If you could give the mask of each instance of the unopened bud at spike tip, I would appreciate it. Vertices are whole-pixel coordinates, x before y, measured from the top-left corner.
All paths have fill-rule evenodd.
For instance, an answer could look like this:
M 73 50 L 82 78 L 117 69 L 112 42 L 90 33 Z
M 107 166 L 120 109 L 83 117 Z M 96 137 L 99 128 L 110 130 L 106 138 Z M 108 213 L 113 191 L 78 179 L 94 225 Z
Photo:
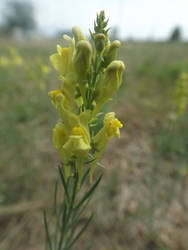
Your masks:
M 100 33 L 98 34 L 96 34 L 94 40 L 95 38 L 95 43 L 96 49 L 100 52 L 104 49 L 105 45 L 105 40 L 106 38 L 104 34 Z
M 91 63 L 92 49 L 92 48 L 89 42 L 87 41 L 82 40 L 77 43 L 77 44 L 75 57 L 74 57 L 73 61 L 75 69 L 76 72 L 79 79 L 82 80 L 85 76 L 89 69 Z

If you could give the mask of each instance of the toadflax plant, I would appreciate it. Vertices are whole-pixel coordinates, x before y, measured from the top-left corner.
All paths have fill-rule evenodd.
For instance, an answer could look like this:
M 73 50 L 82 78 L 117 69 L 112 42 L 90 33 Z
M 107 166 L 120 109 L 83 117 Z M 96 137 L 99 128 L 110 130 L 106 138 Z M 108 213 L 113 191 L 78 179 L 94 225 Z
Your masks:
M 102 174 L 93 182 L 94 171 L 97 165 L 100 166 L 98 162 L 107 144 L 112 137 L 120 137 L 120 129 L 123 125 L 115 116 L 114 111 L 104 115 L 103 127 L 99 130 L 99 118 L 101 115 L 101 109 L 104 105 L 120 87 L 122 80 L 122 75 L 125 68 L 123 62 L 116 59 L 120 42 L 117 40 L 110 42 L 108 35 L 107 22 L 104 11 L 102 11 L 97 16 L 94 26 L 94 32 L 90 32 L 91 38 L 91 42 L 88 40 L 79 27 L 72 27 L 73 38 L 64 34 L 64 39 L 68 41 L 69 47 L 63 48 L 57 44 L 57 52 L 50 57 L 50 60 L 57 72 L 62 83 L 59 89 L 49 92 L 53 105 L 57 109 L 59 116 L 59 120 L 53 130 L 53 144 L 60 156 L 62 162 L 59 167 L 59 173 L 61 182 L 64 189 L 64 195 L 61 203 L 57 205 L 57 184 L 55 188 L 54 201 L 54 207 L 56 222 L 54 235 L 49 234 L 49 224 L 47 221 L 46 212 L 44 212 L 44 221 L 46 233 L 47 244 L 47 249 L 54 250 L 66 250 L 71 249 L 81 235 L 86 229 L 93 216 L 91 215 L 86 221 L 84 225 L 80 226 L 80 219 L 93 193 L 96 189 L 102 177 Z M 83 186 L 90 175 L 90 185 L 83 189 Z

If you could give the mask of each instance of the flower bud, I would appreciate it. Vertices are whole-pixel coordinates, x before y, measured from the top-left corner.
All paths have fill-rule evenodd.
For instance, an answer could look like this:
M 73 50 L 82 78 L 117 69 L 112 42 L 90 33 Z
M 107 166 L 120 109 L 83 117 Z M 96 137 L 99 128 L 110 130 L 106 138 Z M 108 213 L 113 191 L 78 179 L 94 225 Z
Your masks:
M 105 66 L 109 65 L 113 60 L 116 60 L 117 56 L 118 48 L 119 48 L 121 44 L 120 45 L 120 41 L 116 40 L 114 41 L 113 42 L 108 44 L 105 49 L 103 55 Z
M 79 80 L 83 80 L 87 73 L 90 66 L 92 53 L 92 49 L 91 44 L 87 41 L 82 40 L 78 42 L 76 48 L 76 52 L 75 56 L 73 60 L 74 66 L 77 76 Z
M 122 81 L 122 74 L 125 68 L 124 63 L 121 61 L 116 60 L 116 61 L 111 62 L 106 69 L 100 81 L 96 90 L 97 95 L 96 98 L 96 103 L 102 103 L 102 104 L 114 94 L 120 86 Z
M 75 41 L 76 45 L 80 40 L 87 40 L 84 34 L 81 29 L 77 26 L 74 26 L 72 29 L 72 31 Z
M 102 33 L 98 33 L 97 35 L 96 33 L 94 40 L 95 38 L 95 43 L 96 49 L 100 52 L 104 49 L 105 45 L 105 40 L 106 38 L 104 34 Z

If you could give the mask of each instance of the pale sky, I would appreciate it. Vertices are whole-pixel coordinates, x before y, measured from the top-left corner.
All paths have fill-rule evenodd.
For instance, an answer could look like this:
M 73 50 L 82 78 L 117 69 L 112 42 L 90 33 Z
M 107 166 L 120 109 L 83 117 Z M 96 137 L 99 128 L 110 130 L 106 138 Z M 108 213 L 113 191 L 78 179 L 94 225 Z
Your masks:
M 36 19 L 39 27 L 44 33 L 52 34 L 56 31 L 60 30 L 69 29 L 73 26 L 78 25 L 86 32 L 87 32 L 89 28 L 93 28 L 93 21 L 96 15 L 102 8 L 106 11 L 106 16 L 110 18 L 109 25 L 113 27 L 117 26 L 119 29 L 119 34 L 121 38 L 129 38 L 131 37 L 139 39 L 145 39 L 149 38 L 158 39 L 164 39 L 168 38 L 171 31 L 175 26 L 181 26 L 185 39 L 188 39 L 188 0 L 65 0 L 29 0 L 34 3 Z M 2 16 L 4 10 L 2 5 L 8 0 L 0 0 L 0 16 Z

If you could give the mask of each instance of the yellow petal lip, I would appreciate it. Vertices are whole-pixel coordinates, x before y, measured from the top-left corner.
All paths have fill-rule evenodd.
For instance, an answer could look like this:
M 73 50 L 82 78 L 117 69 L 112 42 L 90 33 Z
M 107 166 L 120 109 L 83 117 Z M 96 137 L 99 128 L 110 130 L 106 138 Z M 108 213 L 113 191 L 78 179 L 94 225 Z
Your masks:
M 119 127 L 120 128 L 124 127 L 123 126 L 123 125 L 116 117 L 115 119 L 115 114 L 114 112 L 110 112 L 105 115 L 104 122 L 104 129 L 106 133 L 107 136 L 110 137 L 114 136 L 119 137 L 120 137 Z
M 57 51 L 60 56 L 66 56 L 68 54 L 69 50 L 70 49 L 66 47 L 62 48 L 58 43 L 57 47 Z
M 87 134 L 84 128 L 80 126 L 77 126 L 73 127 L 71 134 L 71 135 L 75 136 L 73 135 L 77 136 L 81 136 L 86 144 L 90 143 L 89 142 Z
M 58 94 L 62 94 L 62 91 L 60 90 L 54 90 L 52 91 L 51 91 L 47 94 L 53 99 L 51 100 L 55 101 L 55 99 Z

